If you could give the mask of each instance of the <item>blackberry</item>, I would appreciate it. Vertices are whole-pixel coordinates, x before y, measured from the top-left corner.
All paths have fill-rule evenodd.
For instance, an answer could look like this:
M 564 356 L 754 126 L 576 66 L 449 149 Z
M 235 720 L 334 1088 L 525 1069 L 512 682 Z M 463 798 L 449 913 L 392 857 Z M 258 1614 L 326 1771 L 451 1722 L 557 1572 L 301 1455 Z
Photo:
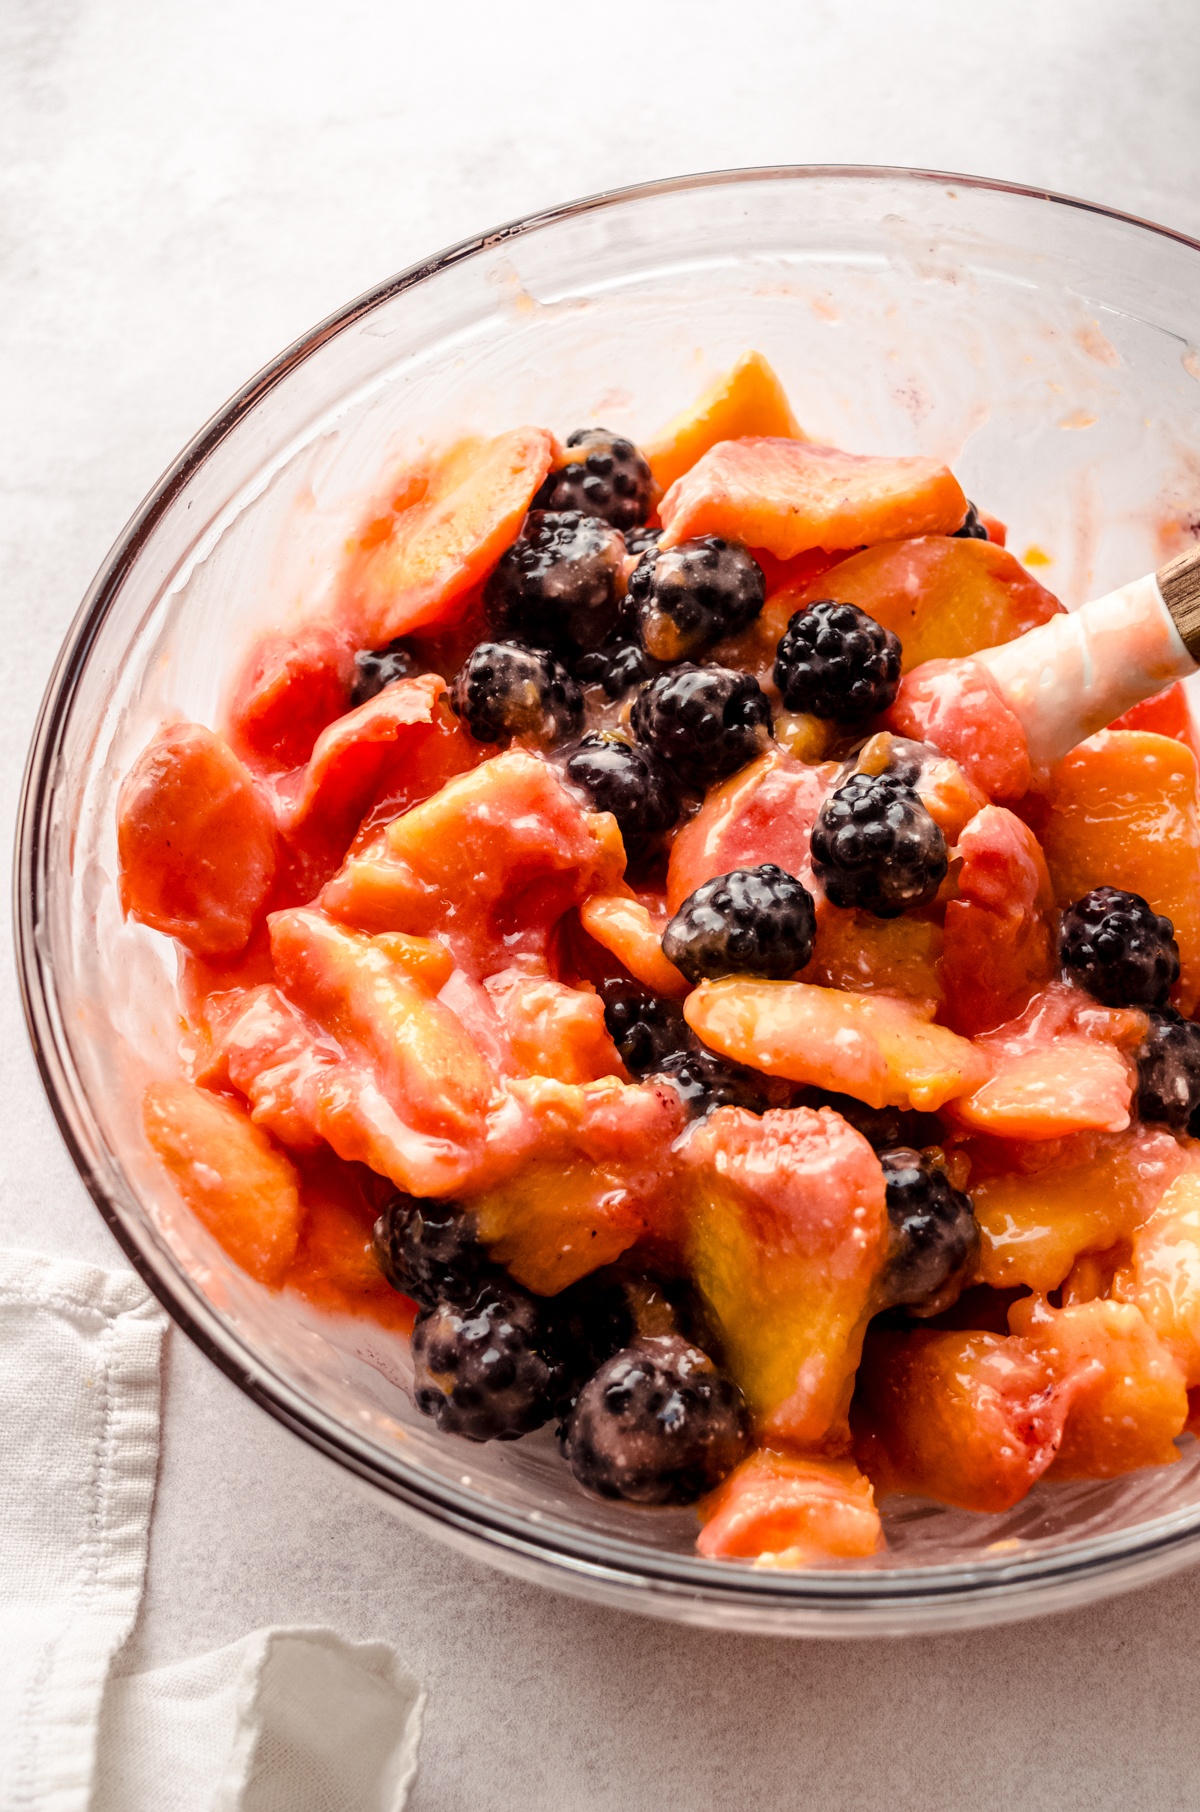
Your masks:
M 975 505 L 968 500 L 967 513 L 962 524 L 959 529 L 953 532 L 952 538 L 969 538 L 987 541 L 990 537 L 986 528 L 980 519 Z
M 892 1106 L 873 1108 L 855 1098 L 817 1088 L 806 1088 L 794 1103 L 812 1108 L 830 1107 L 861 1134 L 877 1152 L 892 1146 L 922 1147 L 941 1143 L 944 1135 L 942 1124 L 936 1115 Z
M 949 867 L 943 833 L 918 798 L 896 775 L 856 773 L 826 797 L 814 825 L 811 841 L 813 869 L 831 903 L 843 907 L 862 907 L 880 919 L 890 919 L 933 898 Z
M 885 1177 L 889 1235 L 888 1263 L 881 1285 L 889 1305 L 918 1305 L 938 1296 L 953 1281 L 963 1281 L 977 1254 L 979 1234 L 970 1197 L 952 1187 L 947 1177 L 926 1157 L 912 1148 L 894 1147 L 878 1153 Z
M 547 1307 L 554 1323 L 556 1350 L 562 1354 L 565 1367 L 565 1385 L 559 1415 L 566 1418 L 586 1381 L 606 1362 L 639 1337 L 679 1333 L 686 1322 L 689 1334 L 697 1313 L 690 1286 L 683 1279 L 666 1279 L 647 1272 L 609 1266 L 587 1276 L 557 1295 Z
M 563 1431 L 564 1453 L 578 1482 L 598 1495 L 644 1505 L 687 1504 L 718 1484 L 742 1457 L 748 1443 L 748 1420 L 741 1394 L 703 1352 L 678 1335 L 639 1338 L 606 1362 L 584 1386 Z
M 485 1282 L 466 1305 L 440 1300 L 419 1314 L 412 1337 L 415 1400 L 419 1410 L 434 1419 L 441 1431 L 476 1441 L 515 1439 L 549 1421 L 562 1392 L 565 1371 L 552 1334 L 535 1298 L 510 1280 L 498 1277 Z
M 852 604 L 823 600 L 793 614 L 778 645 L 774 674 L 786 711 L 807 713 L 844 724 L 856 723 L 887 709 L 894 700 L 900 684 L 902 651 L 899 637 Z
M 746 974 L 776 980 L 788 979 L 810 961 L 816 933 L 813 897 L 800 882 L 776 865 L 769 863 L 712 878 L 688 896 L 661 936 L 664 954 L 692 983 L 729 974 Z
M 516 735 L 546 746 L 577 732 L 583 718 L 583 696 L 578 685 L 546 650 L 524 646 L 516 642 L 483 642 L 473 650 L 456 677 L 451 690 L 451 704 L 479 742 L 493 742 Z
M 676 1089 L 693 1118 L 699 1118 L 721 1107 L 736 1107 L 760 1114 L 769 1106 L 767 1079 L 758 1072 L 727 1061 L 713 1052 L 693 1043 L 692 1047 L 672 1053 L 661 1062 L 657 1073 Z
M 578 458 L 549 473 L 534 499 L 535 507 L 556 511 L 579 511 L 604 520 L 624 532 L 643 523 L 649 513 L 654 492 L 654 481 L 646 459 L 630 441 L 603 428 L 574 431 L 566 441 L 567 449 L 578 449 Z
M 599 649 L 618 627 L 623 607 L 625 546 L 621 535 L 608 523 L 575 510 L 551 512 L 535 509 L 528 513 L 520 536 L 500 559 L 485 588 L 484 603 L 500 632 L 551 649 Z
M 453 1201 L 417 1199 L 398 1193 L 387 1204 L 375 1225 L 373 1239 L 374 1251 L 387 1282 L 427 1309 L 439 1301 L 466 1303 L 492 1270 L 486 1251 L 479 1242 L 476 1218 Z
M 1176 1010 L 1167 1007 L 1149 1010 L 1146 1038 L 1136 1052 L 1137 1078 L 1137 1113 L 1144 1121 L 1164 1123 L 1177 1132 L 1185 1130 L 1200 1137 L 1200 1025 L 1182 1018 Z
M 594 810 L 613 813 L 626 843 L 669 829 L 678 819 L 680 807 L 675 779 L 660 761 L 647 750 L 602 732 L 585 735 L 565 766 L 569 780 L 587 794 Z
M 770 706 L 756 679 L 744 672 L 684 664 L 650 682 L 634 700 L 630 721 L 634 736 L 668 764 L 686 784 L 699 790 L 726 778 L 763 751 L 773 734 Z
M 624 540 L 627 554 L 640 556 L 649 550 L 657 548 L 662 533 L 661 529 L 652 529 L 645 526 L 639 526 L 625 531 Z
M 1061 957 L 1064 973 L 1105 1006 L 1153 1007 L 1162 1005 L 1180 973 L 1179 954 L 1171 920 L 1156 914 L 1143 897 L 1104 885 L 1089 892 L 1064 911 L 1061 934 Z
M 765 598 L 765 579 L 762 568 L 742 545 L 712 535 L 686 541 L 664 551 L 653 548 L 645 552 L 628 580 L 628 600 L 636 612 L 641 642 L 649 655 L 660 662 L 674 662 L 700 654 L 722 638 L 742 632 L 760 614 Z
M 651 678 L 652 666 L 639 642 L 617 636 L 600 649 L 579 654 L 571 663 L 571 674 L 583 686 L 600 685 L 609 699 L 621 698 L 634 686 Z
M 601 985 L 600 992 L 604 1005 L 606 1027 L 626 1068 L 635 1076 L 643 1076 L 660 1069 L 665 1061 L 689 1049 L 692 1043 L 692 1035 L 680 1010 L 674 1003 L 655 995 L 635 982 L 611 981 Z
M 356 707 L 368 701 L 397 680 L 409 677 L 419 671 L 417 659 L 399 637 L 382 649 L 360 649 L 355 655 L 355 677 L 351 694 L 351 706 Z

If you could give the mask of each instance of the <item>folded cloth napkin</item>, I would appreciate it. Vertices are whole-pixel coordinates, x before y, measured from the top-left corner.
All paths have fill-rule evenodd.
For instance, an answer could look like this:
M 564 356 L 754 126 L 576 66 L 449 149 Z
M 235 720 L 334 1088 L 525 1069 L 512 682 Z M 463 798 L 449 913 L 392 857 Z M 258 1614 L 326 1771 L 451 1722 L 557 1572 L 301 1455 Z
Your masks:
M 137 1277 L 25 1252 L 0 1252 L 0 1812 L 401 1812 L 415 1773 L 424 1695 L 385 1643 L 349 1644 L 328 1630 L 263 1629 L 222 1650 L 140 1675 L 110 1678 L 110 1664 L 133 1626 L 142 1591 L 158 1454 L 160 1360 L 167 1319 Z

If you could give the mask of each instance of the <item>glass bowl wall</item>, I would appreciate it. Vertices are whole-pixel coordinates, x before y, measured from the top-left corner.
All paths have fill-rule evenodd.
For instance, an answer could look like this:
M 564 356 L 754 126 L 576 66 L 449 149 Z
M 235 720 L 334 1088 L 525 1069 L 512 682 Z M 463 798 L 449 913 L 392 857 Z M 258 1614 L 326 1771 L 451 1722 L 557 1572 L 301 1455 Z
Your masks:
M 360 1322 L 335 1322 L 262 1290 L 236 1271 L 174 1196 L 142 1138 L 138 1102 L 145 1082 L 180 1069 L 173 947 L 120 917 L 113 808 L 120 777 L 163 719 L 179 716 L 219 725 L 223 694 L 258 630 L 298 622 L 328 594 L 342 549 L 384 472 L 429 441 L 535 421 L 559 431 L 599 421 L 637 438 L 656 428 L 750 346 L 772 361 L 811 437 L 859 452 L 926 453 L 952 461 L 969 495 L 1012 524 L 1017 553 L 1034 545 L 1053 561 L 1042 576 L 1070 605 L 1154 566 L 1187 535 L 1200 488 L 1200 246 L 1142 223 L 1067 201 L 971 180 L 903 172 L 798 168 L 697 177 L 602 197 L 506 227 L 380 286 L 284 354 L 197 437 L 130 525 L 84 604 L 52 679 L 29 762 L 18 836 L 18 954 L 31 1032 L 53 1106 L 85 1181 L 125 1250 L 178 1321 L 234 1380 L 311 1444 L 443 1538 L 523 1575 L 632 1608 L 741 1629 L 828 1634 L 945 1628 L 1026 1615 L 1141 1582 L 1200 1555 L 1200 1447 L 1187 1442 L 1178 1466 L 1111 1483 L 1041 1488 L 1007 1517 L 978 1518 L 914 1502 L 888 1516 L 889 1552 L 867 1565 L 784 1574 L 698 1560 L 692 1514 L 600 1505 L 577 1493 L 548 1436 L 478 1448 L 438 1436 L 411 1408 L 403 1346 Z

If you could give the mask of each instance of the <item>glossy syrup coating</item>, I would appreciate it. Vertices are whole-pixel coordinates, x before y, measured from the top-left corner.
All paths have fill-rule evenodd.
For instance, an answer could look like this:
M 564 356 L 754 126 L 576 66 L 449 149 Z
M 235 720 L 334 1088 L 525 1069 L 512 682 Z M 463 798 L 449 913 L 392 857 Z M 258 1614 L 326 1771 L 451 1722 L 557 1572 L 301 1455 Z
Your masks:
M 766 589 L 763 569 L 744 546 L 710 535 L 687 541 L 661 552 L 656 547 L 644 552 L 627 585 L 643 646 L 653 659 L 668 662 L 697 656 L 723 638 L 743 632 L 761 613 Z
M 811 847 L 814 872 L 833 905 L 862 908 L 885 920 L 932 900 L 947 872 L 948 858 L 944 835 L 914 792 L 897 775 L 856 773 L 826 798 L 814 824 Z
M 433 1419 L 442 1431 L 477 1442 L 515 1439 L 545 1423 L 553 1415 L 563 1387 L 563 1365 L 539 1300 L 510 1280 L 498 1277 L 487 1280 L 466 1304 L 438 1301 L 418 1317 L 412 1337 L 415 1400 L 419 1411 Z
M 618 628 L 623 611 L 625 546 L 622 536 L 603 519 L 574 510 L 550 511 L 535 508 L 528 513 L 519 538 L 505 551 L 485 587 L 484 604 L 499 633 L 559 651 L 600 649 Z
M 667 768 L 647 749 L 611 735 L 596 733 L 584 737 L 568 760 L 566 769 L 569 780 L 586 794 L 592 810 L 614 814 L 628 849 L 630 842 L 668 829 L 678 821 L 680 806 L 677 783 Z
M 805 967 L 812 956 L 816 927 L 813 897 L 802 884 L 776 864 L 767 863 L 716 876 L 689 895 L 665 928 L 661 942 L 665 956 L 693 983 L 726 975 L 747 974 L 769 979 L 786 980 Z
M 629 721 L 635 737 L 669 765 L 686 785 L 702 790 L 728 777 L 762 752 L 773 735 L 770 705 L 758 682 L 750 674 L 717 667 L 700 667 L 688 662 L 652 680 L 635 698 Z
M 852 604 L 823 599 L 794 614 L 778 646 L 773 675 L 788 711 L 801 712 L 851 725 L 888 709 L 895 698 L 900 684 L 902 649 L 898 635 Z
M 557 511 L 577 510 L 610 523 L 623 532 L 641 525 L 649 514 L 654 493 L 654 483 L 648 462 L 631 441 L 604 428 L 575 431 L 567 437 L 566 447 L 578 456 L 550 473 L 534 499 L 535 507 Z
M 1147 1035 L 1136 1053 L 1137 1075 L 1137 1114 L 1145 1121 L 1165 1124 L 1175 1131 L 1187 1131 L 1193 1136 L 1200 1136 L 1200 1025 L 1184 1019 L 1174 1008 L 1149 1009 Z
M 1105 1006 L 1161 1007 L 1180 974 L 1179 951 L 1170 919 L 1157 914 L 1142 896 L 1104 885 L 1087 893 L 1064 912 L 1061 931 L 1061 957 L 1064 973 Z
M 759 1072 L 729 1061 L 693 1041 L 690 1048 L 670 1054 L 656 1072 L 675 1088 L 692 1118 L 701 1118 L 721 1107 L 736 1107 L 760 1114 L 773 1104 L 767 1079 Z
M 880 1292 L 891 1305 L 918 1306 L 938 1297 L 955 1278 L 963 1276 L 977 1253 L 980 1234 L 969 1195 L 952 1187 L 947 1177 L 927 1156 L 911 1148 L 894 1147 L 878 1153 L 885 1177 L 890 1236 L 887 1265 Z
M 578 684 L 547 650 L 510 641 L 480 643 L 471 653 L 455 678 L 450 695 L 452 706 L 479 742 L 496 742 L 515 736 L 549 747 L 578 732 L 583 716 L 583 698 Z
M 355 672 L 351 695 L 351 705 L 356 707 L 368 701 L 395 681 L 409 677 L 419 671 L 417 660 L 402 637 L 398 638 L 381 649 L 360 649 L 354 656 Z
M 722 1480 L 744 1454 L 748 1437 L 747 1415 L 739 1390 L 715 1368 L 710 1358 L 680 1335 L 642 1337 L 607 1361 L 585 1385 L 563 1431 L 564 1452 L 578 1483 L 601 1496 L 644 1505 L 686 1504 L 694 1501 Z
M 397 1192 L 386 1205 L 374 1227 L 373 1248 L 383 1274 L 393 1288 L 407 1295 L 426 1309 L 440 1300 L 461 1304 L 470 1300 L 492 1268 L 479 1241 L 475 1216 L 451 1200 L 420 1199 Z

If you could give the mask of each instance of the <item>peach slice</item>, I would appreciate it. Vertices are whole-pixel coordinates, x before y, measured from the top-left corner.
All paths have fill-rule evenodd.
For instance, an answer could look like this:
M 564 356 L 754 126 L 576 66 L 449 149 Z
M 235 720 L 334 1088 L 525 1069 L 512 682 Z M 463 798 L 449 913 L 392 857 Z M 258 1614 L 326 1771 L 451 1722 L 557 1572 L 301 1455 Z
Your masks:
M 779 379 L 763 355 L 753 350 L 744 354 L 689 407 L 640 445 L 657 484 L 664 492 L 716 443 L 746 437 L 769 437 L 802 440 L 806 439 L 793 413 Z
M 698 1551 L 710 1559 L 747 1559 L 780 1568 L 812 1566 L 829 1559 L 862 1558 L 876 1553 L 884 1544 L 871 1484 L 850 1460 L 802 1456 L 764 1448 L 750 1455 L 698 1508 L 705 1525 L 696 1541 Z
M 850 993 L 799 982 L 761 982 L 735 978 L 703 983 L 688 996 L 683 1008 L 689 1024 L 705 1044 L 726 1057 L 773 1075 L 851 1095 L 873 1107 L 889 1105 L 932 1112 L 958 1096 L 974 1094 L 990 1074 L 990 1062 L 983 1052 L 947 1028 L 931 1023 L 935 1003 L 907 1001 L 880 994 Z
M 1130 1259 L 1114 1280 L 1113 1294 L 1119 1299 L 1134 1303 L 1157 1336 L 1176 1354 L 1184 1368 L 1189 1389 L 1200 1385 L 1200 1147 L 1188 1142 L 1185 1168 L 1169 1185 L 1152 1211 L 1134 1231 Z
M 146 1136 L 184 1200 L 235 1263 L 260 1282 L 277 1286 L 295 1255 L 300 1227 L 300 1205 L 296 1172 L 288 1158 L 244 1112 L 230 1102 L 184 1081 L 151 1083 L 143 1095 L 142 1112 Z
M 962 522 L 968 505 L 960 486 L 947 467 L 932 459 L 862 456 L 784 438 L 729 439 L 710 448 L 693 468 L 671 486 L 659 507 L 664 529 L 661 545 L 668 548 L 692 537 L 713 534 L 740 541 L 785 561 L 816 547 L 831 551 L 913 536 L 952 533 Z
M 653 919 L 648 909 L 635 898 L 617 894 L 593 894 L 580 905 L 579 916 L 584 930 L 599 944 L 615 956 L 630 973 L 654 993 L 677 1000 L 683 999 L 691 986 L 663 953 L 660 940 L 667 921 Z
M 533 496 L 549 468 L 553 452 L 553 438 L 543 429 L 522 427 L 488 440 L 468 437 L 404 476 L 391 513 L 376 519 L 360 539 L 345 576 L 343 608 L 363 644 L 379 647 L 395 638 L 445 621 L 516 537 Z
M 726 1360 L 762 1435 L 810 1446 L 844 1438 L 846 1412 L 875 1282 L 886 1260 L 887 1226 L 883 1172 L 867 1141 L 834 1112 L 801 1108 L 769 1111 L 760 1118 L 741 1109 L 721 1108 L 696 1125 L 680 1150 L 688 1175 L 688 1246 L 692 1275 L 719 1330 Z
M 197 724 L 176 724 L 163 729 L 135 761 L 118 795 L 117 828 L 121 903 L 126 914 L 182 942 L 196 957 L 233 956 L 245 947 L 262 912 L 276 874 L 280 845 L 271 811 L 245 768 L 219 736 Z

